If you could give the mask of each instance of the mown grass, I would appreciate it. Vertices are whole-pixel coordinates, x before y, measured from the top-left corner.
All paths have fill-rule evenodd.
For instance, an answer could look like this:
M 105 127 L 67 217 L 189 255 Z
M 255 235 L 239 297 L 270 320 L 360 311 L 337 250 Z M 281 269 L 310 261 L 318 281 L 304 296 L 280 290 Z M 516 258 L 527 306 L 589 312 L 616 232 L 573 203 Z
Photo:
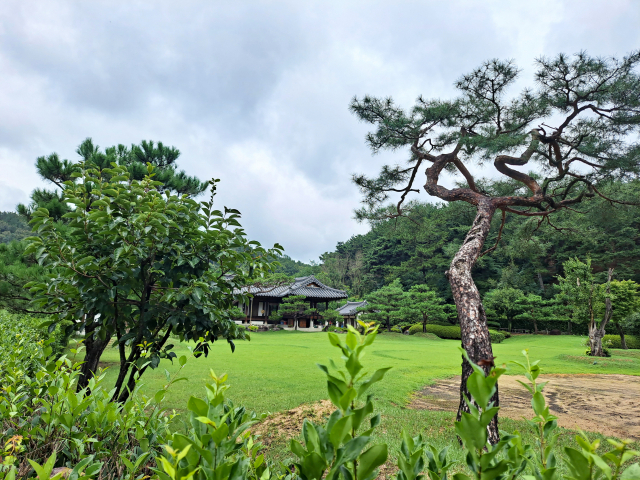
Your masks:
M 241 404 L 257 412 L 278 412 L 327 398 L 325 377 L 315 364 L 328 362 L 329 357 L 339 362 L 339 351 L 329 344 L 325 333 L 279 332 L 252 333 L 251 341 L 238 343 L 234 354 L 225 342 L 215 345 L 207 358 L 191 358 L 180 374 L 189 380 L 173 384 L 166 397 L 166 406 L 181 411 L 191 395 L 202 396 L 212 368 L 217 374 L 228 373 L 231 386 L 227 395 L 237 405 Z M 393 451 L 397 448 L 401 430 L 405 428 L 413 434 L 423 432 L 436 446 L 457 445 L 453 431 L 453 414 L 448 412 L 419 411 L 406 408 L 414 392 L 442 378 L 459 375 L 461 360 L 458 341 L 433 339 L 384 333 L 378 337 L 362 361 L 370 371 L 383 367 L 394 367 L 373 390 L 376 406 L 384 417 L 379 438 L 389 443 Z M 617 350 L 611 359 L 592 359 L 585 356 L 584 338 L 569 336 L 544 336 L 524 335 L 511 338 L 493 347 L 499 364 L 522 359 L 521 350 L 528 348 L 531 359 L 539 359 L 544 373 L 640 374 L 640 355 Z M 162 361 L 159 369 L 146 372 L 143 377 L 144 391 L 154 393 L 166 383 L 164 369 L 174 373 L 179 364 Z M 507 431 L 518 430 L 526 433 L 529 429 L 524 421 L 503 419 L 500 426 Z M 277 457 L 286 456 L 283 438 L 272 444 L 271 455 Z M 103 356 L 105 363 L 118 362 L 117 349 L 108 349 Z M 571 431 L 563 431 L 558 447 L 574 444 Z M 178 356 L 189 353 L 186 345 L 177 344 L 175 351 Z M 116 368 L 110 368 L 107 373 L 109 381 L 115 379 Z M 510 374 L 518 374 L 517 369 L 511 369 Z

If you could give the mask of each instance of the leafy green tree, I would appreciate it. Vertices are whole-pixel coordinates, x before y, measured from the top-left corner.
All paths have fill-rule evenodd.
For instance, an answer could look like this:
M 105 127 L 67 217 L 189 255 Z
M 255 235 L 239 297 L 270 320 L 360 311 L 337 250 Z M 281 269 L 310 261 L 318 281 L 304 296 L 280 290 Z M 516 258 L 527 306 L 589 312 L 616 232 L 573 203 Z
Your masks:
M 65 215 L 65 229 L 42 207 L 33 212 L 32 227 L 39 237 L 32 237 L 27 253 L 32 254 L 52 272 L 45 281 L 34 281 L 29 284 L 34 306 L 43 311 L 55 312 L 50 328 L 64 320 L 72 322 L 68 331 L 84 332 L 86 351 L 79 388 L 84 388 L 96 369 L 104 349 L 114 335 L 119 349 L 120 365 L 113 400 L 125 401 L 137 379 L 148 367 L 157 368 L 161 358 L 174 359 L 173 345 L 166 343 L 172 334 L 185 341 L 197 341 L 197 352 L 207 354 L 211 343 L 219 339 L 226 339 L 234 350 L 233 340 L 245 338 L 243 331 L 229 318 L 234 302 L 246 300 L 246 295 L 237 293 L 241 287 L 275 267 L 267 260 L 282 252 L 278 245 L 267 251 L 256 242 L 248 240 L 238 221 L 240 212 L 232 209 L 214 210 L 213 203 L 217 180 L 211 180 L 211 199 L 200 204 L 188 196 L 159 190 L 163 183 L 153 180 L 154 166 L 148 165 L 148 175 L 142 180 L 134 180 L 125 166 L 97 169 L 94 164 L 80 163 L 75 182 L 65 181 L 63 190 L 64 202 L 76 207 Z
M 610 287 L 612 307 L 611 320 L 617 329 L 621 339 L 621 345 L 623 349 L 627 349 L 624 329 L 625 321 L 628 317 L 636 312 L 640 312 L 640 285 L 633 281 L 629 280 L 620 281 L 614 280 L 610 282 Z M 605 288 L 605 285 L 599 288 Z
M 490 60 L 455 82 L 460 96 L 450 100 L 419 98 L 411 110 L 400 109 L 391 100 L 366 96 L 352 101 L 351 110 L 362 120 L 376 128 L 365 137 L 374 153 L 384 149 L 408 149 L 408 166 L 385 165 L 376 178 L 354 175 L 354 181 L 362 190 L 364 207 L 356 212 L 358 219 L 379 219 L 379 207 L 393 193 L 400 194 L 394 213 L 386 213 L 397 218 L 408 213 L 404 203 L 410 193 L 419 191 L 416 187 L 417 175 L 426 172 L 425 192 L 447 202 L 466 202 L 475 208 L 475 217 L 446 274 L 458 310 L 463 346 L 473 362 L 493 357 L 489 333 L 479 291 L 472 278 L 472 269 L 483 254 L 495 213 L 499 211 L 504 223 L 507 213 L 528 216 L 550 224 L 553 213 L 575 206 L 586 198 L 603 195 L 601 188 L 613 178 L 632 178 L 640 172 L 636 136 L 640 126 L 640 77 L 636 71 L 640 61 L 640 51 L 621 59 L 593 58 L 582 52 L 572 58 L 562 54 L 552 59 L 537 59 L 536 89 L 526 89 L 520 95 L 508 96 L 508 89 L 517 79 L 519 71 L 511 61 Z M 483 182 L 477 181 L 468 167 L 474 164 L 480 165 L 484 176 L 503 175 L 503 182 L 494 182 L 491 189 L 485 189 Z M 464 359 L 458 419 L 468 408 L 465 402 L 466 380 L 472 372 L 471 364 Z M 459 176 L 459 181 L 452 189 L 441 182 L 442 171 Z M 490 442 L 495 443 L 499 438 L 497 419 L 490 425 Z M 513 169 L 512 165 L 526 168 L 529 173 Z M 487 170 L 492 164 L 496 171 Z
M 602 339 L 606 333 L 605 328 L 611 318 L 612 310 L 611 292 L 610 292 L 613 269 L 610 267 L 607 281 L 605 285 L 598 284 L 592 270 L 590 258 L 583 262 L 576 258 L 563 263 L 564 277 L 558 276 L 559 284 L 563 295 L 573 312 L 574 318 L 581 322 L 588 323 L 590 348 L 590 356 L 604 356 L 602 345 Z
M 510 287 L 497 288 L 488 292 L 483 299 L 484 304 L 487 310 L 487 316 L 491 317 L 494 315 L 499 319 L 503 319 L 507 321 L 508 329 L 511 333 L 513 320 L 525 309 L 524 301 L 525 295 L 521 290 Z
M 402 320 L 402 310 L 404 294 L 400 281 L 397 279 L 391 283 L 366 296 L 367 305 L 363 307 L 359 307 L 358 310 L 364 312 L 363 319 L 366 323 L 374 321 L 386 326 L 387 329 L 390 333 L 392 325 Z
M 442 303 L 442 299 L 438 297 L 436 293 L 427 286 L 428 285 L 414 285 L 403 295 L 402 304 L 400 312 L 403 318 L 417 318 L 422 321 L 423 333 L 426 333 L 426 326 L 429 320 L 440 320 L 444 319 L 446 315 L 445 311 L 445 307 Z
M 298 331 L 298 322 L 301 317 L 318 313 L 316 309 L 312 309 L 306 301 L 306 297 L 303 295 L 290 295 L 292 296 L 285 297 L 279 306 L 277 312 L 271 314 L 270 318 L 277 321 L 282 320 L 286 314 L 294 318 L 294 329 Z

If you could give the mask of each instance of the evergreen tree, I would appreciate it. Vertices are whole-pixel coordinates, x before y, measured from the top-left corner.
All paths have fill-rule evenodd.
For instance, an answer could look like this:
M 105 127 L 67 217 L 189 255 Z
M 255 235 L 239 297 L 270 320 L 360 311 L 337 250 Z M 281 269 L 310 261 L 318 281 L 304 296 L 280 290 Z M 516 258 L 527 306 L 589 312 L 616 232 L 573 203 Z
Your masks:
M 508 331 L 511 332 L 513 320 L 525 310 L 525 295 L 521 290 L 510 287 L 506 287 L 493 289 L 485 295 L 483 301 L 486 309 L 486 313 L 489 318 L 494 316 L 498 319 L 507 321 Z
M 404 294 L 400 281 L 397 279 L 391 283 L 366 296 L 367 306 L 357 308 L 360 311 L 365 312 L 363 320 L 366 322 L 376 321 L 386 327 L 388 331 L 391 331 L 391 326 L 396 323 L 402 320 L 402 316 L 401 309 L 403 305 L 403 300 Z
M 316 309 L 311 309 L 304 295 L 290 295 L 292 296 L 285 297 L 279 306 L 277 312 L 271 314 L 270 318 L 277 321 L 282 320 L 286 315 L 292 317 L 294 321 L 294 329 L 298 331 L 298 324 L 300 317 L 311 315 L 318 313 Z
M 131 180 L 142 180 L 147 173 L 147 164 L 154 166 L 159 190 L 169 190 L 178 194 L 196 195 L 206 190 L 206 182 L 202 182 L 195 177 L 190 177 L 183 171 L 178 171 L 176 162 L 180 155 L 179 150 L 174 147 L 167 147 L 162 142 L 142 141 L 140 145 L 133 145 L 129 148 L 121 144 L 117 146 L 110 147 L 101 152 L 98 146 L 94 145 L 91 138 L 87 138 L 76 150 L 85 166 L 93 166 L 103 171 L 115 163 L 126 168 Z M 28 218 L 38 208 L 47 208 L 52 219 L 59 220 L 71 209 L 63 200 L 62 191 L 65 182 L 76 180 L 79 170 L 79 164 L 65 159 L 61 160 L 57 152 L 46 156 L 37 157 L 36 170 L 41 178 L 55 185 L 59 190 L 36 189 L 31 195 L 31 203 L 27 206 L 20 203 L 17 207 L 18 213 Z
M 515 83 L 519 71 L 511 61 L 490 60 L 455 82 L 461 96 L 448 100 L 419 98 L 411 110 L 402 110 L 390 100 L 366 96 L 352 101 L 351 109 L 361 119 L 376 128 L 365 137 L 373 151 L 407 148 L 409 165 L 384 165 L 376 178 L 354 175 L 354 181 L 362 190 L 364 207 L 355 213 L 359 219 L 380 219 L 379 207 L 393 193 L 401 194 L 393 211 L 386 214 L 396 218 L 409 214 L 404 205 L 408 195 L 418 191 L 419 173 L 426 171 L 425 192 L 446 202 L 465 202 L 473 206 L 475 217 L 468 233 L 456 252 L 446 273 L 457 308 L 461 326 L 462 345 L 473 363 L 494 357 L 480 293 L 472 278 L 472 270 L 478 259 L 496 247 L 484 248 L 496 212 L 500 212 L 501 224 L 505 223 L 507 214 L 526 216 L 549 224 L 554 213 L 573 208 L 585 198 L 605 196 L 602 189 L 613 178 L 637 178 L 640 171 L 639 147 L 635 139 L 640 128 L 640 50 L 622 59 L 589 57 L 584 51 L 571 58 L 562 54 L 552 59 L 537 59 L 536 89 L 526 89 L 520 95 L 508 96 L 507 89 Z M 481 165 L 485 176 L 504 175 L 489 191 L 472 175 L 469 165 Z M 472 372 L 471 364 L 464 358 L 458 418 L 469 408 L 465 400 L 467 379 Z M 444 171 L 459 175 L 459 182 L 452 188 L 441 182 Z M 493 444 L 499 441 L 497 417 L 489 427 L 489 440 Z M 525 167 L 528 174 L 511 167 Z M 608 198 L 613 203 L 625 200 Z M 486 171 L 492 164 L 496 171 Z M 496 390 L 494 401 L 499 402 Z
M 612 307 L 611 321 L 616 327 L 621 339 L 621 345 L 623 349 L 627 349 L 625 338 L 624 326 L 627 318 L 636 312 L 640 312 L 640 285 L 630 280 L 619 281 L 615 280 L 610 282 L 610 288 Z M 600 288 L 604 288 L 602 285 Z
M 413 285 L 404 295 L 402 300 L 401 315 L 404 319 L 418 319 L 422 322 L 423 328 L 423 333 L 426 333 L 426 325 L 431 320 L 443 320 L 446 316 L 445 307 L 442 303 L 442 299 L 437 296 L 437 294 L 426 285 Z

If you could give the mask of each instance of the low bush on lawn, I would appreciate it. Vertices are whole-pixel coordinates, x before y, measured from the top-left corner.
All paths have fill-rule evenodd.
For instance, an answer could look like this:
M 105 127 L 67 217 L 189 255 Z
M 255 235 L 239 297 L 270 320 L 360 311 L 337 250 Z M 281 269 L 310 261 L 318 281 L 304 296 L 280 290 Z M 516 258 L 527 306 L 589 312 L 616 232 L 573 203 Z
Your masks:
M 427 324 L 426 328 L 427 332 L 433 334 L 442 339 L 448 339 L 461 340 L 460 326 L 447 326 Z M 500 343 L 505 340 L 506 336 L 502 333 L 494 330 L 489 330 L 492 343 Z M 418 333 L 422 333 L 423 329 L 422 324 L 415 324 L 409 330 L 409 334 L 414 335 Z
M 618 349 L 622 348 L 621 339 L 619 335 L 605 335 L 603 338 L 603 343 L 607 343 L 610 347 Z M 630 335 L 625 335 L 625 341 L 628 349 L 640 349 L 640 338 L 636 336 Z

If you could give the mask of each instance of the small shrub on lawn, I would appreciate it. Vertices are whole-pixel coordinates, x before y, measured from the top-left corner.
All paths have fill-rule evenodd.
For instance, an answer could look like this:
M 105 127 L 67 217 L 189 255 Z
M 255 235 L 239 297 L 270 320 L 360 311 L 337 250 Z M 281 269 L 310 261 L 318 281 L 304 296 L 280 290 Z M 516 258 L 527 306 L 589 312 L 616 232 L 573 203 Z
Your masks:
M 396 333 L 403 333 L 403 330 L 398 326 L 394 326 L 391 328 L 391 332 Z
M 424 333 L 420 332 L 413 335 L 416 337 L 418 337 L 425 338 L 435 340 L 443 340 L 434 334 L 430 333 Z
M 423 333 L 423 326 L 420 322 L 419 324 L 415 324 L 411 326 L 408 330 L 409 335 L 414 335 L 418 333 Z
M 610 347 L 618 349 L 622 348 L 621 339 L 619 335 L 605 335 L 603 338 L 603 342 L 609 342 Z M 628 349 L 640 349 L 640 337 L 635 336 L 631 335 L 625 335 L 625 341 Z
M 441 339 L 452 339 L 457 340 L 461 339 L 460 326 L 447 326 L 427 324 L 426 329 L 428 333 L 434 334 Z M 502 332 L 498 332 L 493 330 L 489 330 L 492 343 L 500 343 L 505 340 L 505 336 Z M 409 329 L 409 334 L 414 335 L 422 332 L 422 324 L 416 324 Z

